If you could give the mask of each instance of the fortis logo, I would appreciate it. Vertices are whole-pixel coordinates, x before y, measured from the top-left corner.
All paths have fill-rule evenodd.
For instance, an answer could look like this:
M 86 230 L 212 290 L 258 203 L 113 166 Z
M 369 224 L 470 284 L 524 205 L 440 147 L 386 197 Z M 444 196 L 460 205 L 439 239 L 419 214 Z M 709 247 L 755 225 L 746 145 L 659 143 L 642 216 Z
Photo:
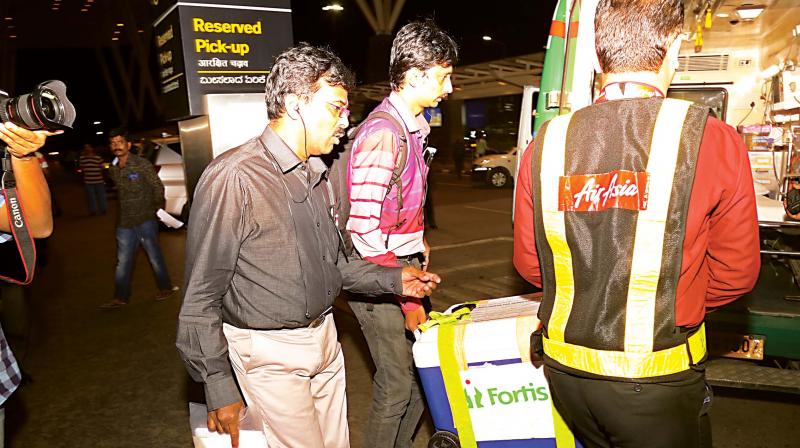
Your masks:
M 528 385 L 512 390 L 504 390 L 497 388 L 489 388 L 484 391 L 476 387 L 465 387 L 464 390 L 469 409 L 478 408 L 482 408 L 485 406 L 491 406 L 508 405 L 516 403 L 534 401 L 544 401 L 550 399 L 547 386 L 534 387 L 533 382 Z M 468 386 L 472 383 L 466 379 L 465 384 Z
M 9 198 L 9 203 L 11 212 L 13 219 L 13 225 L 18 228 L 23 228 L 23 221 L 21 211 L 17 199 L 12 197 L 13 198 Z

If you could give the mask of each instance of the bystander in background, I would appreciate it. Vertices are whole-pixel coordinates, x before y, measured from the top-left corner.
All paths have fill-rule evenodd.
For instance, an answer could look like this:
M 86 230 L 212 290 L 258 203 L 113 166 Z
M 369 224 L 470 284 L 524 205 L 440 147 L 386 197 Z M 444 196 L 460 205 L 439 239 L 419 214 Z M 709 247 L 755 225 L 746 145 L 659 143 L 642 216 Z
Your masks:
M 91 144 L 85 144 L 79 160 L 79 164 L 81 171 L 86 194 L 88 208 L 90 215 L 105 214 L 107 210 L 107 206 L 105 186 L 103 175 L 103 160 L 96 152 L 94 148 Z

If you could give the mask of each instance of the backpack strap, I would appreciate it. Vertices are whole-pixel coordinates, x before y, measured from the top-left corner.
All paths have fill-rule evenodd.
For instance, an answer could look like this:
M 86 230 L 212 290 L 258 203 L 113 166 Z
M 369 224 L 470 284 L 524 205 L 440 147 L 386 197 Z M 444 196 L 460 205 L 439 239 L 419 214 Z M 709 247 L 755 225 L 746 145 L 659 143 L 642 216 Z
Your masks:
M 402 224 L 399 220 L 399 214 L 403 206 L 402 182 L 401 175 L 406 166 L 408 154 L 408 140 L 406 135 L 405 128 L 394 116 L 387 112 L 383 111 L 373 111 L 358 127 L 355 136 L 359 133 L 361 129 L 367 122 L 378 119 L 385 119 L 392 125 L 399 136 L 399 152 L 395 161 L 395 165 L 389 185 L 387 188 L 386 194 L 387 196 L 394 186 L 397 190 L 398 219 L 395 225 L 397 228 Z

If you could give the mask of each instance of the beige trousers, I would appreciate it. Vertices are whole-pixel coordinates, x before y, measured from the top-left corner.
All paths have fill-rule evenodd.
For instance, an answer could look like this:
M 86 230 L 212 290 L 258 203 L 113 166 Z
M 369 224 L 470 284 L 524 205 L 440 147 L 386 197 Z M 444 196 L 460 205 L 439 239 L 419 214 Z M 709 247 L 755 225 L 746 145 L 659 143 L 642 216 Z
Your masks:
M 229 356 L 248 408 L 247 412 L 256 412 L 255 417 L 260 420 L 270 448 L 350 448 L 346 406 L 344 361 L 332 315 L 328 315 L 319 327 L 288 330 L 275 330 L 265 331 L 240 329 L 224 323 L 223 330 L 228 343 Z

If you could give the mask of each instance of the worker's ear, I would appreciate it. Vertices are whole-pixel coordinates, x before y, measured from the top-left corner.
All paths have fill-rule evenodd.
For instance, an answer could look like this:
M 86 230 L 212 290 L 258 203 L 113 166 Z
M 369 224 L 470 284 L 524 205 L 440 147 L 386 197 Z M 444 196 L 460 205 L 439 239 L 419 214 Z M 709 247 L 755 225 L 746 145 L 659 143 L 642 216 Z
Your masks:
M 300 119 L 300 107 L 301 101 L 299 96 L 295 94 L 289 94 L 284 97 L 284 107 L 286 111 L 287 116 L 292 119 L 296 120 Z
M 667 51 L 666 58 L 670 68 L 676 71 L 679 69 L 679 58 L 680 48 L 683 41 L 684 40 L 683 35 L 678 35 L 670 44 Z

